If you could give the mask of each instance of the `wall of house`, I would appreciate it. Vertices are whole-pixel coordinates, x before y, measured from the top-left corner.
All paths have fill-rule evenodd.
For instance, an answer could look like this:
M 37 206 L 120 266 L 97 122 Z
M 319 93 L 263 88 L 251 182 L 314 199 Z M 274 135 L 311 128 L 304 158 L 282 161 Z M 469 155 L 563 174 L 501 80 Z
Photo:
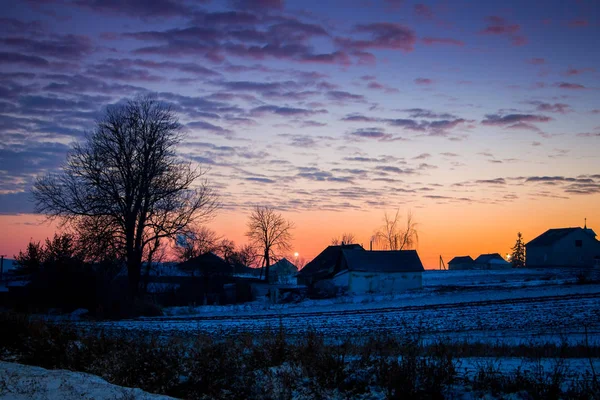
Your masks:
M 600 243 L 588 234 L 582 231 L 575 231 L 555 243 L 551 246 L 539 247 L 528 246 L 526 249 L 526 267 L 539 267 L 543 266 L 558 267 L 586 267 L 594 265 L 594 258 L 600 255 Z M 582 247 L 576 247 L 576 240 L 581 240 Z
M 332 281 L 335 286 L 340 287 L 349 287 L 350 272 L 347 270 L 344 271 L 339 273 L 335 276 L 333 277 Z
M 380 273 L 353 271 L 344 275 L 348 275 L 348 292 L 357 294 L 364 293 L 396 293 L 408 290 L 422 287 L 422 273 L 418 272 L 404 273 L 400 272 L 392 273 Z M 341 274 L 340 278 L 344 277 Z
M 450 263 L 452 264 L 448 264 L 448 269 L 451 270 L 470 270 L 475 269 L 476 265 L 473 263 Z

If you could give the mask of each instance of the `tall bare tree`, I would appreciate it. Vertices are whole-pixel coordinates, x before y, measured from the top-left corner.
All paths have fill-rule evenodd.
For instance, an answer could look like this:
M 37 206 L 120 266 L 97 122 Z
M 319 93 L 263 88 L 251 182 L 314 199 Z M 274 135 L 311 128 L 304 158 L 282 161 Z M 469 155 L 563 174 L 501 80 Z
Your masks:
M 407 216 L 405 225 L 402 227 L 399 209 L 392 218 L 386 211 L 384 217 L 384 223 L 375 233 L 373 238 L 376 244 L 387 250 L 401 250 L 413 248 L 418 242 L 418 237 L 417 224 L 414 220 L 412 213 L 410 211 Z
M 185 261 L 208 252 L 216 252 L 219 246 L 219 242 L 221 239 L 215 231 L 205 226 L 199 227 L 192 227 L 178 237 L 176 241 L 176 252 L 180 261 Z
M 246 235 L 252 244 L 256 246 L 259 250 L 263 259 L 265 267 L 265 279 L 268 283 L 269 277 L 269 269 L 272 260 L 291 249 L 293 222 L 287 220 L 279 213 L 269 206 L 255 206 L 251 214 Z
M 333 245 L 351 244 L 355 243 L 356 239 L 355 235 L 352 233 L 343 233 L 340 238 L 337 236 L 332 238 L 331 243 Z
M 183 138 L 177 117 L 171 109 L 151 96 L 135 98 L 122 105 L 110 107 L 84 142 L 75 144 L 61 173 L 40 178 L 35 184 L 33 192 L 37 211 L 53 218 L 60 218 L 64 224 L 78 225 L 85 221 L 91 221 L 111 238 L 126 263 L 131 294 L 136 297 L 139 287 L 142 261 L 157 249 L 163 239 L 172 239 L 191 224 L 200 223 L 213 215 L 218 206 L 217 195 L 203 178 L 206 171 L 194 166 L 177 155 L 176 149 Z

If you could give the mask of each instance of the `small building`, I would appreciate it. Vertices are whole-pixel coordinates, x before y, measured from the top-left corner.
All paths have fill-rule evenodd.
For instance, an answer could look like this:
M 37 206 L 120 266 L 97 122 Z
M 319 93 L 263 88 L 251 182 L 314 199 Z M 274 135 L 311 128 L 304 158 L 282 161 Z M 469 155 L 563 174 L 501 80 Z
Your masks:
M 585 267 L 600 266 L 600 242 L 596 239 L 596 235 L 594 231 L 584 226 L 584 228 L 578 227 L 554 229 L 550 229 L 532 240 L 525 245 L 526 249 L 526 265 L 531 268 L 540 267 Z
M 512 267 L 511 263 L 505 260 L 500 254 L 496 253 L 492 253 L 490 254 L 483 254 L 478 257 L 474 260 L 475 268 L 479 270 L 486 270 L 507 269 Z
M 310 262 L 301 269 L 296 276 L 298 285 L 302 285 L 311 286 L 318 281 L 332 278 L 336 272 L 336 266 L 338 266 L 341 258 L 343 250 L 365 251 L 361 245 L 357 244 L 345 244 L 343 245 L 332 245 L 327 247 Z
M 422 274 L 424 268 L 416 250 L 384 251 L 369 251 L 343 250 L 339 270 L 332 279 L 334 285 L 355 294 L 368 293 L 395 293 L 422 287 Z
M 476 265 L 473 259 L 469 256 L 458 256 L 450 260 L 448 264 L 448 270 L 472 270 L 476 268 Z
M 274 283 L 287 284 L 292 283 L 296 278 L 296 274 L 298 273 L 298 269 L 295 265 L 285 258 L 283 258 L 275 263 L 269 267 L 269 279 L 270 283 Z

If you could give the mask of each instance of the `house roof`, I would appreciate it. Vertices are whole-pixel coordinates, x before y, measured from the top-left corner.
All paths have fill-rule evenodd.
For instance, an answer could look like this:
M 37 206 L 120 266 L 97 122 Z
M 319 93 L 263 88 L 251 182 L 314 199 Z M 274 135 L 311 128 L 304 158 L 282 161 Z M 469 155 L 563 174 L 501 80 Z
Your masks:
M 575 227 L 570 228 L 549 229 L 545 232 L 532 240 L 525 245 L 527 246 L 550 246 L 572 233 L 578 230 L 580 230 L 583 228 Z
M 502 261 L 505 263 L 507 263 L 500 254 L 496 253 L 491 253 L 489 254 L 483 254 L 478 257 L 474 260 L 475 263 L 482 264 L 486 264 L 496 260 Z
M 178 265 L 180 269 L 190 271 L 197 270 L 204 274 L 227 273 L 232 273 L 233 269 L 225 260 L 210 251 L 199 256 L 190 259 Z
M 418 255 L 415 250 L 385 251 L 366 251 L 344 250 L 342 251 L 345 261 L 345 266 L 351 271 L 378 272 L 423 272 L 424 268 Z
M 474 260 L 469 256 L 457 256 L 450 260 L 448 264 L 469 264 L 474 262 Z
M 309 276 L 318 275 L 322 273 L 327 273 L 331 269 L 335 267 L 342 255 L 342 250 L 364 251 L 364 248 L 358 244 L 350 244 L 348 245 L 335 245 L 329 246 L 325 249 L 303 268 L 299 271 L 298 275 L 306 277 Z
M 283 272 L 290 272 L 294 273 L 298 271 L 298 268 L 286 258 L 283 258 L 270 266 L 270 270 L 272 271 Z

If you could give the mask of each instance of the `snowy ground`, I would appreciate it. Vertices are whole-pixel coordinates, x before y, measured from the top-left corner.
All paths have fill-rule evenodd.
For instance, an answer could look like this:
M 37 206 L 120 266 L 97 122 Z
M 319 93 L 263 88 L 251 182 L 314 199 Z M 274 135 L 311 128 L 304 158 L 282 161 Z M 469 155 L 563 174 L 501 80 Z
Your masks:
M 270 305 L 265 301 L 232 306 L 206 306 L 194 308 L 176 308 L 167 310 L 168 316 L 115 322 L 81 323 L 92 328 L 101 327 L 110 330 L 144 330 L 187 335 L 197 333 L 205 333 L 217 335 L 234 335 L 240 332 L 258 332 L 266 328 L 277 329 L 282 325 L 289 335 L 301 335 L 312 328 L 332 338 L 360 337 L 385 332 L 396 334 L 420 332 L 425 339 L 443 339 L 511 343 L 509 344 L 568 340 L 572 343 L 582 342 L 587 337 L 594 344 L 600 344 L 600 284 L 576 285 L 574 271 L 532 270 L 509 270 L 505 271 L 429 271 L 423 274 L 424 289 L 392 296 L 372 295 L 313 301 L 309 300 L 294 304 Z
M 0 361 L 0 399 L 13 400 L 43 399 L 48 400 L 68 400 L 83 399 L 106 400 L 147 400 L 170 399 L 172 397 L 150 394 L 139 389 L 126 388 L 111 384 L 97 376 L 84 373 L 61 370 L 47 370 L 43 368 Z

